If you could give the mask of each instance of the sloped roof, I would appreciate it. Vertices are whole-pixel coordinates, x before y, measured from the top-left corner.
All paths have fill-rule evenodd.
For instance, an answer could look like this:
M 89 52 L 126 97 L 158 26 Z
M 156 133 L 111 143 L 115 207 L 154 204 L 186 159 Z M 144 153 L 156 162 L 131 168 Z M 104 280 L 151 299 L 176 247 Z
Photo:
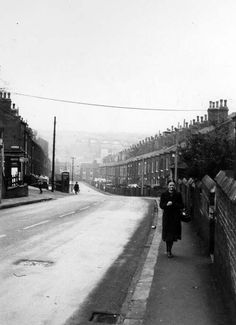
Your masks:
M 165 148 L 164 148 L 140 155 L 138 156 L 132 157 L 123 161 L 116 162 L 104 163 L 100 166 L 102 167 L 107 166 L 116 166 L 129 163 L 136 161 L 139 161 L 145 159 L 154 157 L 159 156 L 163 154 L 168 153 L 175 152 L 176 148 L 176 144 L 169 147 Z

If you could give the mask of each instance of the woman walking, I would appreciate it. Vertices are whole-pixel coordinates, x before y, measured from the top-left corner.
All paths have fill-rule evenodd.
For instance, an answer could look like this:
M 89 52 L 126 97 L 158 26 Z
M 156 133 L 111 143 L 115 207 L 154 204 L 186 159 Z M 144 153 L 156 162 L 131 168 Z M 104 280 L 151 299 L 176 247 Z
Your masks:
M 75 185 L 74 186 L 74 190 L 75 194 L 78 194 L 79 190 L 80 191 L 78 182 L 76 181 Z
M 172 181 L 168 181 L 168 188 L 166 192 L 162 193 L 160 201 L 160 206 L 163 210 L 162 231 L 162 238 L 166 243 L 167 254 L 168 258 L 173 257 L 172 252 L 172 247 L 174 242 L 181 239 L 181 223 L 180 216 L 181 210 L 184 207 L 182 199 L 181 193 L 176 191 L 175 183 Z

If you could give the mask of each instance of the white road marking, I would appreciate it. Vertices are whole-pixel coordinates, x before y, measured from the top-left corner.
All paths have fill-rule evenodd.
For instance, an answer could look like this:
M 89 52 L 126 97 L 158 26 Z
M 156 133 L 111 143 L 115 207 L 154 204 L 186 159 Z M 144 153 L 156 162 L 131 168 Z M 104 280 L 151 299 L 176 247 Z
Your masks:
M 71 212 L 63 215 L 57 216 L 60 218 L 62 218 L 70 215 L 75 214 L 75 211 L 73 211 Z
M 24 229 L 24 230 L 28 229 L 41 225 L 49 222 L 49 220 L 44 220 L 46 221 L 43 221 L 39 223 L 28 226 L 22 229 Z
M 85 206 L 87 207 L 80 208 L 79 211 L 81 211 L 89 208 L 91 206 Z
M 0 238 L 3 238 L 7 236 L 4 234 L 2 235 L 0 235 Z

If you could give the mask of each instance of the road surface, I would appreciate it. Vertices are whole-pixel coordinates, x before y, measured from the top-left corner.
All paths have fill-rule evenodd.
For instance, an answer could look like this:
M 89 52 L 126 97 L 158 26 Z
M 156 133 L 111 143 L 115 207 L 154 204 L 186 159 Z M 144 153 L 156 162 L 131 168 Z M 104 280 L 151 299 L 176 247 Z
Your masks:
M 75 313 L 79 314 L 80 308 L 84 307 L 85 302 L 105 276 L 117 259 L 123 252 L 139 227 L 150 214 L 150 203 L 146 200 L 139 198 L 112 196 L 99 193 L 88 187 L 82 185 L 80 194 L 51 201 L 8 209 L 1 211 L 0 224 L 0 244 L 1 250 L 0 283 L 0 324 L 5 325 L 37 325 L 41 324 L 56 325 L 64 324 Z M 127 264 L 127 255 L 123 262 Z M 119 267 L 123 264 L 120 258 Z

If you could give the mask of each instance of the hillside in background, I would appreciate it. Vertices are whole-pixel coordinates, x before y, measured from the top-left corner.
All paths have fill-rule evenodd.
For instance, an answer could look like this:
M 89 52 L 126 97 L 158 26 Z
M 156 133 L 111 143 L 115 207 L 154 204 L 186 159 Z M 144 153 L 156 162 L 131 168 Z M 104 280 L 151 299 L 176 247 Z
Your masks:
M 148 135 L 142 134 L 116 133 L 92 133 L 86 132 L 66 131 L 60 132 L 62 133 L 56 132 L 56 159 L 60 161 L 66 162 L 71 160 L 71 157 L 76 157 L 78 162 L 91 162 L 95 160 L 100 161 L 105 156 L 109 154 L 113 154 L 128 148 L 133 144 L 137 144 L 139 141 L 144 139 Z M 49 157 L 51 158 L 52 154 L 53 132 L 43 130 L 37 132 L 39 136 L 43 138 L 49 142 Z

